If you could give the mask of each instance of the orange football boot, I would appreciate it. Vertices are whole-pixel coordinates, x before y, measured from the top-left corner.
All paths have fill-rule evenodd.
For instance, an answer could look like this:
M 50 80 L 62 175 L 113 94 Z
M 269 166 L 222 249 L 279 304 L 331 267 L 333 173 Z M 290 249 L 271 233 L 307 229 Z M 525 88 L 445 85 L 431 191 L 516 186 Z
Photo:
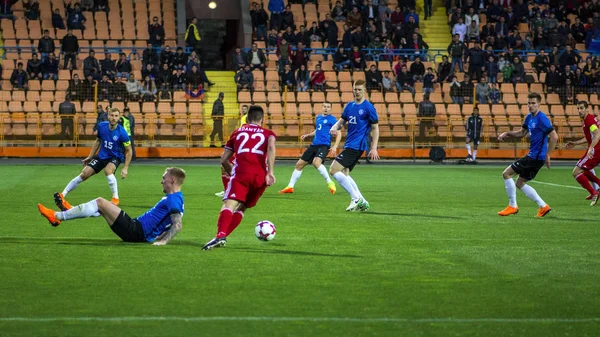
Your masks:
M 518 213 L 518 207 L 513 207 L 509 205 L 503 210 L 499 212 L 498 211 L 498 215 L 503 216 L 507 216 Z
M 51 210 L 52 209 L 47 208 L 41 204 L 38 204 L 38 209 L 42 216 L 43 216 L 49 221 L 51 225 L 55 227 L 59 225 L 60 225 L 61 221 L 56 218 L 55 215 L 55 211 Z
M 279 191 L 278 194 L 285 194 L 294 193 L 294 188 L 292 187 L 288 187 L 284 188 L 285 189 Z
M 56 192 L 55 194 L 54 192 L 54 197 L 55 205 L 62 211 L 66 211 L 72 208 L 72 207 L 69 203 L 64 197 L 62 193 Z
M 543 217 L 547 214 L 551 212 L 551 209 L 549 205 L 545 205 L 547 206 L 541 207 L 538 210 L 537 217 L 539 218 Z
M 119 202 L 120 203 L 118 198 L 114 198 L 114 196 L 111 200 L 111 203 L 117 206 L 119 206 Z

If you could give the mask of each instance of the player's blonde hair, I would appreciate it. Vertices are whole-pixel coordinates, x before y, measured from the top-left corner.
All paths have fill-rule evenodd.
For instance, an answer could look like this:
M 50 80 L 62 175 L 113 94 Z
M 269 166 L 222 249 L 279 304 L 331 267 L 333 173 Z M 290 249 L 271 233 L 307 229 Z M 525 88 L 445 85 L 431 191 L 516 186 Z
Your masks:
M 367 83 L 363 80 L 356 80 L 354 83 L 354 87 L 359 86 L 365 86 L 366 84 Z
M 121 114 L 121 111 L 117 108 L 111 108 L 113 107 L 109 108 L 108 107 L 107 112 L 108 114 L 112 114 L 112 113 L 116 112 L 120 114 Z
M 183 185 L 184 179 L 185 181 L 186 175 L 185 170 L 182 169 L 177 167 L 167 167 L 166 170 L 167 174 L 173 177 L 177 180 L 177 184 L 179 185 Z

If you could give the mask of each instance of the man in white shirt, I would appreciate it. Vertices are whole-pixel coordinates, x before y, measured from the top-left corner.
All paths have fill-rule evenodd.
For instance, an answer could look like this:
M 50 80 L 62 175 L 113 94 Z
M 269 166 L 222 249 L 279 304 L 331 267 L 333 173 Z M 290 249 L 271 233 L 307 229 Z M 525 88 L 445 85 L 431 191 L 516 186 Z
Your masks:
M 467 32 L 467 27 L 463 22 L 462 18 L 459 18 L 457 23 L 454 26 L 452 30 L 452 33 L 453 35 L 458 34 L 459 36 L 459 40 L 460 42 L 464 42 L 464 39 Z
M 473 7 L 471 7 L 470 6 L 469 11 L 465 17 L 465 24 L 466 26 L 470 26 L 472 21 L 475 21 L 478 27 L 480 24 L 480 20 L 478 15 L 475 11 Z

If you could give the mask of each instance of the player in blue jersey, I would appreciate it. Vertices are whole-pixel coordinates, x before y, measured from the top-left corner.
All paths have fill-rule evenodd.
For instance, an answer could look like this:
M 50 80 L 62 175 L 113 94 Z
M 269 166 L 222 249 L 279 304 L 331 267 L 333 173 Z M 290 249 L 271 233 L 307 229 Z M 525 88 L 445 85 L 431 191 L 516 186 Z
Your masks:
M 61 194 L 57 192 L 54 194 L 55 204 L 60 207 L 64 211 L 68 210 L 71 206 L 65 199 L 68 193 L 75 189 L 79 184 L 103 170 L 107 178 L 109 186 L 112 192 L 112 197 L 111 202 L 118 206 L 119 204 L 118 185 L 117 180 L 114 174 L 121 162 L 125 161 L 124 166 L 121 171 L 121 178 L 126 178 L 128 174 L 128 170 L 132 157 L 132 153 L 130 143 L 130 139 L 125 129 L 119 124 L 120 116 L 120 110 L 112 108 L 108 110 L 108 122 L 102 122 L 98 124 L 97 133 L 97 138 L 93 145 L 89 156 L 82 160 L 84 167 L 81 173 L 69 182 Z
M 506 216 L 518 213 L 518 209 L 516 197 L 516 188 L 518 187 L 523 193 L 537 204 L 539 208 L 537 213 L 537 217 L 543 217 L 551 211 L 551 207 L 542 200 L 534 188 L 526 184 L 526 182 L 533 179 L 544 164 L 550 169 L 550 154 L 554 149 L 558 140 L 558 136 L 547 116 L 539 110 L 539 105 L 541 101 L 541 96 L 537 93 L 530 93 L 528 96 L 528 103 L 529 113 L 526 117 L 520 131 L 504 132 L 498 137 L 499 141 L 503 141 L 507 136 L 518 138 L 525 137 L 528 133 L 530 136 L 530 145 L 529 152 L 526 156 L 519 159 L 509 166 L 503 171 L 503 175 L 506 191 L 509 198 L 509 205 L 503 210 L 497 213 L 501 216 Z M 512 177 L 519 174 L 516 184 Z
M 330 149 L 331 143 L 331 137 L 330 130 L 337 121 L 335 117 L 330 114 L 332 106 L 330 102 L 324 102 L 322 106 L 322 114 L 317 116 L 315 121 L 316 126 L 313 132 L 301 136 L 302 141 L 308 137 L 314 137 L 311 145 L 303 154 L 301 158 L 296 162 L 296 167 L 286 188 L 280 191 L 279 194 L 293 193 L 295 184 L 300 177 L 303 169 L 306 165 L 311 164 L 316 168 L 326 181 L 331 194 L 335 194 L 336 190 L 335 184 L 331 179 L 324 165 L 327 155 L 331 151 L 335 157 L 341 138 L 341 131 L 337 130 L 335 145 Z
M 351 202 L 345 211 L 365 211 L 369 209 L 370 205 L 367 200 L 363 197 L 356 183 L 350 175 L 350 173 L 359 160 L 365 150 L 369 151 L 367 155 L 371 160 L 375 160 L 379 159 L 378 149 L 377 151 L 379 136 L 378 115 L 374 107 L 370 102 L 366 100 L 366 89 L 364 80 L 357 80 L 353 85 L 354 100 L 346 105 L 341 117 L 335 125 L 331 128 L 330 133 L 335 134 L 348 122 L 347 135 L 343 151 L 336 158 L 333 162 L 330 168 L 330 173 L 338 182 L 351 196 Z M 370 149 L 368 147 L 368 142 L 369 134 L 373 134 Z
M 117 206 L 101 197 L 71 208 L 67 211 L 57 212 L 38 203 L 39 212 L 55 227 L 64 221 L 80 218 L 103 216 L 113 232 L 126 242 L 151 242 L 155 245 L 165 245 L 182 229 L 182 218 L 184 211 L 184 201 L 181 189 L 186 175 L 183 169 L 175 167 L 168 167 L 162 177 L 161 184 L 166 195 L 152 208 L 140 216 L 133 219 Z

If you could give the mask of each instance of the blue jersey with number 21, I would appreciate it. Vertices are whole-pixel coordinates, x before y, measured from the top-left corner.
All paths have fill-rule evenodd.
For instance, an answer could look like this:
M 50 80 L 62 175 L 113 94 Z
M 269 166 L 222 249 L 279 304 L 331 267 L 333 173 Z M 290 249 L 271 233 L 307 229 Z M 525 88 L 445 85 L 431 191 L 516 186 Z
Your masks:
M 125 130 L 121 125 L 117 124 L 117 127 L 113 130 L 110 129 L 110 122 L 101 122 L 98 126 L 98 130 L 97 137 L 101 142 L 99 151 L 97 155 L 99 159 L 119 158 L 122 162 L 124 159 L 123 146 L 127 146 L 130 145 L 130 139 Z
M 353 101 L 347 104 L 342 114 L 341 118 L 348 122 L 348 127 L 347 135 L 344 148 L 348 148 L 362 151 L 367 150 L 367 138 L 371 130 L 371 124 L 378 124 L 378 116 L 376 110 L 372 104 L 365 99 L 361 104 L 357 104 Z
M 329 114 L 330 115 L 318 115 L 316 118 L 316 126 L 315 135 L 313 140 L 312 145 L 324 145 L 331 146 L 331 136 L 330 131 L 332 127 L 337 121 L 335 117 Z

